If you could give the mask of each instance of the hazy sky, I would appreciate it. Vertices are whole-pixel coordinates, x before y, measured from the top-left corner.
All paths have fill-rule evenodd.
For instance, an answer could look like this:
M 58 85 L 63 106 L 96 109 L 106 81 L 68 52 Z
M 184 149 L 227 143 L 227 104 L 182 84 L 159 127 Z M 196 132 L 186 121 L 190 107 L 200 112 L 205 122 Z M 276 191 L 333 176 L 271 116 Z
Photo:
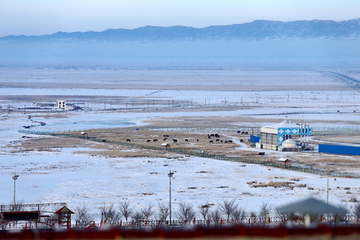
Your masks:
M 360 18 L 360 0 L 0 0 L 0 36 L 13 35 L 35 35 L 50 34 L 60 31 L 70 32 L 79 31 L 102 31 L 110 28 L 114 29 L 123 28 L 131 29 L 148 25 L 159 26 L 167 26 L 180 25 L 196 27 L 203 27 L 213 25 L 223 25 L 250 22 L 257 19 L 288 21 L 320 19 L 337 21 Z

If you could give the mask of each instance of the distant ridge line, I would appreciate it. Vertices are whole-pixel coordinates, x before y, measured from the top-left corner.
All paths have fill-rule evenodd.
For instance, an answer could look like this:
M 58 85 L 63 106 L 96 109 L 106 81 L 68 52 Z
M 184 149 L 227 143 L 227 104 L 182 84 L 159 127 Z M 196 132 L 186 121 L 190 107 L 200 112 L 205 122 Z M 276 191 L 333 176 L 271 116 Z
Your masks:
M 345 21 L 321 20 L 307 20 L 283 22 L 281 21 L 256 20 L 252 22 L 239 24 L 210 26 L 202 28 L 197 28 L 182 26 L 158 27 L 160 26 L 146 26 L 133 29 L 110 29 L 100 32 L 91 31 L 83 32 L 58 32 L 50 35 L 32 36 L 27 36 L 23 35 L 19 36 L 10 35 L 10 36 L 1 37 L 0 41 L 15 42 L 25 42 L 80 41 L 109 41 L 113 42 L 122 41 L 184 41 L 207 40 L 252 40 L 275 39 L 312 39 L 316 38 L 337 39 L 360 39 L 360 18 Z

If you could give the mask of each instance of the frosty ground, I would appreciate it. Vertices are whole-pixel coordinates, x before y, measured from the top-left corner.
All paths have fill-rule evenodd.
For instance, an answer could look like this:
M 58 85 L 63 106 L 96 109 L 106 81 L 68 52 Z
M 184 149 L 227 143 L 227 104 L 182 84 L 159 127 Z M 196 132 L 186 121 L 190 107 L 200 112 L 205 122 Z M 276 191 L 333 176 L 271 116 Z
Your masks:
M 127 200 L 140 209 L 149 204 L 168 203 L 169 186 L 167 173 L 171 170 L 175 172 L 172 186 L 174 209 L 179 201 L 191 202 L 196 207 L 207 202 L 217 204 L 223 200 L 236 198 L 238 203 L 248 211 L 258 213 L 260 206 L 264 202 L 277 206 L 309 196 L 314 196 L 326 201 L 327 177 L 254 165 L 185 156 L 175 156 L 163 153 L 163 157 L 151 158 L 109 158 L 91 155 L 93 148 L 89 146 L 59 146 L 51 151 L 32 151 L 25 153 L 10 153 L 15 145 L 27 139 L 22 136 L 38 138 L 43 137 L 18 133 L 22 126 L 31 124 L 28 115 L 32 115 L 32 119 L 45 122 L 46 126 L 37 126 L 34 130 L 55 131 L 94 128 L 124 127 L 157 124 L 188 125 L 191 120 L 198 125 L 211 125 L 223 124 L 231 126 L 261 126 L 265 124 L 277 123 L 285 118 L 298 122 L 308 121 L 315 127 L 357 127 L 360 109 L 358 102 L 360 97 L 356 88 L 317 72 L 276 72 L 262 72 L 258 75 L 251 72 L 226 74 L 216 72 L 216 79 L 198 85 L 213 86 L 212 90 L 191 90 L 191 80 L 201 79 L 201 73 L 174 74 L 152 73 L 150 78 L 142 78 L 136 89 L 121 89 L 91 88 L 93 84 L 99 83 L 100 79 L 90 79 L 82 81 L 90 86 L 73 86 L 73 89 L 67 88 L 36 87 L 37 84 L 48 83 L 49 79 L 41 81 L 33 77 L 25 77 L 9 70 L 3 70 L 2 83 L 8 83 L 0 90 L 2 110 L 0 133 L 0 182 L 1 204 L 10 204 L 13 199 L 13 181 L 11 176 L 14 172 L 20 175 L 16 183 L 16 198 L 26 203 L 65 202 L 72 208 L 81 204 L 85 204 L 92 208 L 92 214 L 99 220 L 101 206 Z M 92 99 L 92 110 L 80 112 L 48 113 L 26 112 L 11 112 L 7 111 L 9 105 L 19 107 L 30 104 L 33 98 L 45 100 L 54 97 L 73 96 L 68 98 Z M 116 95 L 126 99 L 151 99 L 182 100 L 191 99 L 195 103 L 191 106 L 169 109 L 159 105 L 157 109 L 145 106 L 141 109 L 130 109 L 118 111 L 103 111 L 103 99 L 115 99 L 121 106 L 120 100 L 116 100 Z M 353 205 L 349 200 L 358 198 L 360 189 L 357 179 L 330 178 L 329 201 L 334 204 L 347 203 L 350 211 Z M 236 84 L 237 75 L 244 83 L 253 78 L 254 87 L 245 86 L 253 91 L 223 91 L 216 88 L 224 82 Z M 292 90 L 264 91 L 255 91 L 256 87 L 269 80 L 283 79 L 277 82 L 277 86 L 285 85 Z M 162 83 L 171 83 L 172 78 L 185 79 L 193 74 L 197 76 L 182 84 L 188 89 L 179 90 L 163 89 Z M 299 79 L 316 79 L 317 85 L 312 89 L 304 83 L 296 90 Z M 141 89 L 142 84 L 149 81 L 153 84 L 152 89 Z M 271 186 L 271 181 L 288 183 L 276 188 Z M 141 75 L 141 73 L 125 77 L 126 82 Z M 136 149 L 123 149 L 119 147 L 116 151 L 139 151 Z M 328 86 L 323 91 L 318 88 L 321 84 Z M 20 84 L 33 84 L 32 89 Z M 160 83 L 156 81 L 156 74 L 160 75 Z M 261 184 L 270 186 L 264 187 L 253 187 Z M 9 82 L 19 86 L 9 87 Z M 28 69 L 28 76 L 32 76 L 32 72 Z

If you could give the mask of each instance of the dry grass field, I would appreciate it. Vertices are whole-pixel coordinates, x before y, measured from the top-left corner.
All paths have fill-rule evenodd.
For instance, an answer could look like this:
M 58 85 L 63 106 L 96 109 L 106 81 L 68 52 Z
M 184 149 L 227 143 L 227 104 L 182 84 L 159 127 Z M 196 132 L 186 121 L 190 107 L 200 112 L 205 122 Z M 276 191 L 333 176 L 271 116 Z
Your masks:
M 140 101 L 147 102 L 156 99 L 162 107 L 148 107 L 111 110 L 97 109 L 92 117 L 99 122 L 105 114 L 119 113 L 130 116 L 143 114 L 140 121 L 150 127 L 157 128 L 233 128 L 278 123 L 284 120 L 290 109 L 295 109 L 290 119 L 295 122 L 301 122 L 305 119 L 312 124 L 359 125 L 357 114 L 354 110 L 357 106 L 357 94 L 344 92 L 354 90 L 354 86 L 341 81 L 325 71 L 307 70 L 275 70 L 253 69 L 220 71 L 216 70 L 163 70 L 79 69 L 16 69 L 0 68 L 0 87 L 11 89 L 36 89 L 32 94 L 23 95 L 16 91 L 12 94 L 0 94 L 0 102 L 5 115 L 8 102 L 13 102 L 20 106 L 41 101 L 52 102 L 60 98 L 77 101 L 91 101 L 101 106 L 107 101 Z M 281 157 L 285 157 L 299 164 L 318 169 L 341 171 L 360 171 L 359 157 L 334 155 L 305 152 L 298 153 L 267 151 L 265 155 L 259 155 L 260 149 L 251 148 L 247 140 L 250 136 L 228 131 L 206 132 L 197 130 L 184 132 L 139 131 L 122 132 L 109 129 L 88 133 L 89 139 L 41 136 L 35 138 L 23 139 L 20 143 L 7 145 L 13 154 L 34 151 L 60 151 L 64 148 L 79 148 L 79 153 L 85 153 L 91 156 L 118 157 L 164 157 L 176 155 L 165 151 L 136 148 L 130 146 L 110 144 L 106 142 L 94 143 L 90 138 L 95 138 L 110 141 L 126 142 L 128 138 L 132 143 L 156 147 L 160 147 L 163 142 L 169 143 L 172 149 L 179 149 L 193 151 L 203 151 L 209 154 L 257 159 L 265 161 L 276 161 Z M 360 136 L 327 135 L 325 136 L 313 136 L 311 143 L 321 141 L 351 143 L 360 143 Z M 75 122 L 71 113 L 39 113 L 35 112 L 30 114 L 43 121 L 64 118 L 69 118 L 69 122 Z M 188 108 L 167 107 L 167 103 L 173 101 L 187 101 L 204 90 L 209 91 L 201 93 L 196 106 Z M 235 94 L 230 104 L 214 103 L 215 99 L 222 101 L 228 92 L 249 93 L 246 104 L 242 104 L 242 99 Z M 336 119 L 321 113 L 311 114 L 328 110 L 334 112 L 338 109 L 346 109 L 352 114 L 350 118 L 345 117 Z M 135 90 L 127 97 L 112 92 L 104 96 L 96 91 L 117 89 Z M 84 91 L 76 95 L 59 95 L 59 89 Z M 161 95 L 164 90 L 176 90 L 182 93 L 177 96 Z M 159 113 L 160 117 L 147 117 L 146 113 Z M 220 138 L 208 138 L 208 134 L 219 134 Z M 206 105 L 202 101 L 210 101 L 211 95 L 213 105 Z M 255 95 L 262 97 L 261 101 L 256 101 Z M 136 90 L 157 90 L 144 92 Z M 17 113 L 24 112 L 14 108 Z M 307 117 L 301 113 L 310 113 Z M 231 139 L 233 143 L 224 143 Z M 259 134 L 253 131 L 248 134 Z M 203 115 L 195 115 L 199 111 Z M 80 131 L 75 133 L 80 137 Z M 220 112 L 216 116 L 213 112 Z M 248 113 L 242 114 L 242 110 Z
M 285 157 L 300 165 L 328 171 L 332 170 L 344 172 L 349 171 L 360 171 L 360 156 L 354 156 L 334 155 L 309 152 L 286 152 L 266 151 L 266 155 L 259 155 L 259 153 L 265 150 L 252 148 L 248 141 L 249 135 L 239 134 L 235 132 L 231 133 L 212 132 L 207 133 L 199 132 L 161 132 L 140 130 L 136 131 L 119 132 L 115 129 L 101 130 L 103 131 L 88 132 L 88 138 L 82 138 L 80 132 L 68 133 L 72 135 L 74 134 L 81 138 L 67 137 L 66 136 L 58 137 L 44 136 L 46 137 L 29 138 L 19 144 L 8 146 L 13 149 L 11 153 L 22 153 L 32 151 L 61 151 L 62 148 L 79 148 L 78 153 L 85 153 L 91 156 L 102 156 L 106 158 L 127 157 L 179 157 L 179 155 L 162 150 L 143 149 L 135 146 L 119 145 L 107 142 L 113 141 L 116 142 L 125 142 L 129 139 L 131 143 L 155 147 L 160 148 L 162 143 L 169 143 L 172 149 L 180 149 L 186 151 L 203 151 L 207 154 L 255 159 L 264 161 L 276 162 L 278 158 Z M 208 134 L 220 134 L 220 138 L 211 137 L 209 140 Z M 93 137 L 104 141 L 100 143 L 92 141 Z M 226 143 L 224 142 L 232 139 L 233 143 Z M 80 149 L 90 147 L 91 151 Z M 177 142 L 172 141 L 176 138 Z

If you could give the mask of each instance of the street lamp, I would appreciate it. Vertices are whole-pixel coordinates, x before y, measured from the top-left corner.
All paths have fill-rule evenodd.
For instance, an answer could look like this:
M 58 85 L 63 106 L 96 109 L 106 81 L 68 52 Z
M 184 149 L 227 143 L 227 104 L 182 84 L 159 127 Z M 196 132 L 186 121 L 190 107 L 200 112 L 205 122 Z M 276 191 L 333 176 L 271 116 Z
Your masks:
M 168 174 L 169 180 L 169 200 L 170 216 L 170 225 L 172 224 L 171 219 L 171 179 L 174 174 L 174 172 L 171 172 L 171 169 Z
M 327 204 L 329 204 L 329 178 L 331 173 L 334 172 L 333 170 L 331 171 L 329 171 L 327 175 L 328 175 L 327 178 Z
M 15 174 L 14 174 L 12 178 L 13 178 L 14 182 L 14 208 L 16 204 L 15 194 L 16 182 L 17 178 L 18 180 L 19 175 Z

